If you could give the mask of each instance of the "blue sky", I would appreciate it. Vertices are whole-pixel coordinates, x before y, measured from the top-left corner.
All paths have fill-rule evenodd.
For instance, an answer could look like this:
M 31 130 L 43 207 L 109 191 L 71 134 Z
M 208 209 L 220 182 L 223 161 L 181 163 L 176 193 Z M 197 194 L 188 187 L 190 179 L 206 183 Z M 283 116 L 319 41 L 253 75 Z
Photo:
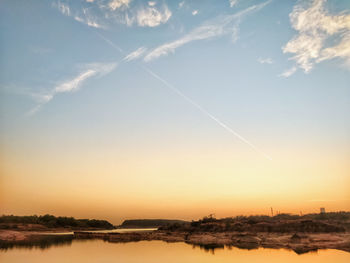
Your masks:
M 50 156 L 63 165 L 67 160 L 65 155 L 81 156 L 76 167 L 84 164 L 84 156 L 94 149 L 102 155 L 126 156 L 130 159 L 141 160 L 151 154 L 171 156 L 177 152 L 209 152 L 214 149 L 239 159 L 241 155 L 256 160 L 290 160 L 289 152 L 293 152 L 294 161 L 303 163 L 306 154 L 314 161 L 335 158 L 341 159 L 341 182 L 349 183 L 346 173 L 350 170 L 344 161 L 350 157 L 350 123 L 349 119 L 350 101 L 350 2 L 346 0 L 265 1 L 251 0 L 152 1 L 130 0 L 38 1 L 2 0 L 0 12 L 1 57 L 0 66 L 0 144 L 5 163 L 15 162 L 19 156 L 30 156 L 40 162 L 42 156 Z M 15 173 L 19 179 L 27 175 Z

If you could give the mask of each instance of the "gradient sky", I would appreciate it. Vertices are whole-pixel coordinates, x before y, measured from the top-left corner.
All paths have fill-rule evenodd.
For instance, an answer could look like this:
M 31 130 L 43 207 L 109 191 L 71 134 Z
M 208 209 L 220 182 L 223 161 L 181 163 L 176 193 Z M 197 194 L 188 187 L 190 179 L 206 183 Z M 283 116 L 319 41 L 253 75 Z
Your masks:
M 107 219 L 116 224 L 127 218 L 168 218 L 195 219 L 214 212 L 219 217 L 243 214 L 268 214 L 271 206 L 277 211 L 295 213 L 318 212 L 320 206 L 329 211 L 350 210 L 350 2 L 346 0 L 277 1 L 243 0 L 151 1 L 127 0 L 41 1 L 0 0 L 0 214 L 46 214 Z

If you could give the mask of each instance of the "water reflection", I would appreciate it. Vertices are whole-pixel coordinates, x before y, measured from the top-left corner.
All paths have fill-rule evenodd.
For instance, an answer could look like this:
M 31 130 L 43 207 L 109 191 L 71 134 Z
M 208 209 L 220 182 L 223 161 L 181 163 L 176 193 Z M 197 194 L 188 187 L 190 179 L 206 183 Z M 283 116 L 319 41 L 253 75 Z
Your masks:
M 74 236 L 69 234 L 67 235 L 55 235 L 49 234 L 51 235 L 32 235 L 28 240 L 14 241 L 0 241 L 0 249 L 1 251 L 5 251 L 9 249 L 20 248 L 29 249 L 38 248 L 42 250 L 48 249 L 55 246 L 69 246 L 73 243 Z
M 44 263 L 48 262 L 53 263 L 70 262 L 81 263 L 114 262 L 143 263 L 200 263 L 206 263 L 219 262 L 221 263 L 242 262 L 295 263 L 346 263 L 350 262 L 350 253 L 337 250 L 320 250 L 316 253 L 310 253 L 299 255 L 289 250 L 281 249 L 268 249 L 260 248 L 251 250 L 228 247 L 191 246 L 184 243 L 168 243 L 160 241 L 145 241 L 125 243 L 112 243 L 101 240 L 68 240 L 68 243 L 56 243 L 49 248 L 44 246 L 45 249 L 18 249 L 17 247 L 4 251 L 0 251 L 0 261 L 10 263 L 22 262 L 31 263 Z
M 56 235 L 53 233 L 49 233 L 51 234 L 32 235 L 29 240 L 18 241 L 14 242 L 8 241 L 6 242 L 0 241 L 0 251 L 5 251 L 15 249 L 30 249 L 28 250 L 36 249 L 45 250 L 54 247 L 72 246 L 73 242 L 77 242 L 81 243 L 94 241 L 117 244 L 121 244 L 121 242 L 111 242 L 107 240 L 102 240 L 80 239 L 75 238 L 73 234 L 65 234 L 59 233 Z M 193 250 L 198 248 L 203 251 L 214 255 L 216 251 L 224 250 L 228 250 L 237 249 L 250 251 L 260 249 L 256 246 L 251 247 L 235 245 L 236 246 L 228 245 L 212 244 L 208 244 L 204 245 L 196 244 L 182 243 L 191 246 Z M 298 251 L 290 249 L 284 249 L 293 252 L 297 254 L 313 253 L 317 253 L 318 249 L 306 251 Z M 134 241 L 130 242 L 124 242 L 125 244 L 129 243 L 146 242 L 144 241 Z M 152 241 L 155 242 L 161 242 L 168 243 L 163 241 Z
M 199 245 L 189 244 L 192 245 L 192 246 L 193 249 L 200 248 L 200 250 L 204 250 L 206 252 L 210 252 L 211 254 L 215 254 L 215 250 L 216 251 L 220 249 L 225 249 L 225 246 L 224 245 L 212 244 L 203 245 Z
M 4 241 L 0 240 L 0 251 L 5 251 L 11 249 L 17 248 L 22 249 L 32 249 L 37 248 L 43 250 L 48 249 L 52 247 L 65 246 L 70 246 L 74 240 L 75 242 L 79 240 L 74 237 L 74 232 L 55 232 L 57 233 L 51 232 L 53 233 L 48 233 L 31 235 L 29 239 L 25 240 L 17 241 Z M 108 233 L 114 233 L 145 232 L 149 232 L 157 230 L 157 228 L 142 228 L 132 229 L 130 228 L 128 229 L 101 230 L 91 231 L 87 231 L 85 232 Z M 80 242 L 84 240 L 79 239 Z

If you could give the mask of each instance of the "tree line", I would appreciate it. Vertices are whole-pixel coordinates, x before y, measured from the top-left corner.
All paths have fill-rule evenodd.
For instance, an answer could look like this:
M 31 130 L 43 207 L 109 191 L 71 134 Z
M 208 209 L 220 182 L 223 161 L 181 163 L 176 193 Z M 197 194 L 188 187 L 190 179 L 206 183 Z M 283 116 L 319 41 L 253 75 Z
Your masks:
M 109 222 L 105 220 L 87 219 L 76 219 L 73 217 L 60 217 L 62 216 L 57 217 L 52 215 L 46 214 L 47 215 L 36 216 L 38 215 L 26 216 L 4 215 L 0 216 L 0 223 L 36 224 L 40 224 L 50 228 L 59 227 L 85 228 L 111 229 L 115 227 Z

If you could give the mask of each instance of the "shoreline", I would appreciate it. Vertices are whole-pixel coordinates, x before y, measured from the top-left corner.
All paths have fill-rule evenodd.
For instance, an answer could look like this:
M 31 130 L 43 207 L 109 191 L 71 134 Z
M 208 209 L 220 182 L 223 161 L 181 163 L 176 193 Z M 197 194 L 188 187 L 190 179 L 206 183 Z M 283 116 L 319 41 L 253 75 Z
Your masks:
M 272 233 L 260 232 L 256 233 L 246 232 L 195 232 L 193 233 L 185 232 L 156 230 L 151 232 L 141 232 L 111 233 L 95 232 L 91 229 L 87 231 L 83 230 L 76 231 L 72 234 L 70 230 L 63 231 L 60 228 L 60 233 L 56 233 L 52 231 L 28 231 L 0 230 L 0 249 L 6 249 L 16 247 L 39 247 L 43 249 L 62 244 L 70 244 L 75 240 L 91 240 L 98 239 L 113 243 L 123 243 L 145 241 L 161 241 L 170 243 L 175 242 L 183 242 L 191 245 L 203 247 L 205 249 L 212 249 L 228 247 L 235 247 L 248 250 L 260 248 L 285 249 L 293 250 L 296 254 L 301 254 L 322 249 L 335 249 L 345 251 L 350 253 L 350 232 L 340 233 Z
M 267 233 L 229 232 L 215 233 L 201 232 L 197 233 L 179 232 L 170 232 L 158 230 L 153 232 L 145 233 L 103 233 L 81 232 L 75 232 L 73 236 L 77 239 L 101 239 L 108 242 L 125 243 L 129 242 L 148 241 L 158 240 L 166 242 L 184 242 L 188 244 L 199 246 L 210 249 L 218 248 L 226 246 L 230 246 L 244 249 L 269 248 L 279 249 L 283 248 L 292 250 L 299 254 L 315 251 L 319 249 L 336 249 L 350 252 L 350 233 Z

